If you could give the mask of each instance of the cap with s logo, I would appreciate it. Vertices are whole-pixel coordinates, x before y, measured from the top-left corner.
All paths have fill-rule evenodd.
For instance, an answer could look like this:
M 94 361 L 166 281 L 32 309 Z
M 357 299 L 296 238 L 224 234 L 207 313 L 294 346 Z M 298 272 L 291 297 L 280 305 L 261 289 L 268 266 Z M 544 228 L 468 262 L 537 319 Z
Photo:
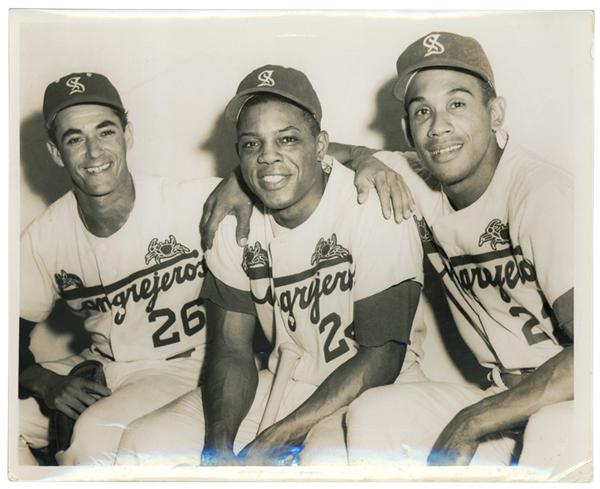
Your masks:
M 398 79 L 394 86 L 393 91 L 394 96 L 401 101 L 404 100 L 408 86 L 414 74 L 422 69 L 431 68 L 447 68 L 461 70 L 468 72 L 488 83 L 492 87 L 494 87 L 494 78 L 492 69 L 488 59 L 483 49 L 477 40 L 452 33 L 444 32 L 432 32 L 411 44 L 398 58 L 397 65 Z
M 44 94 L 43 109 L 45 124 L 48 129 L 51 126 L 58 112 L 68 107 L 83 104 L 92 104 L 105 105 L 113 108 L 121 112 L 125 112 L 121 99 L 116 89 L 108 79 L 103 75 L 94 73 L 84 72 L 82 73 L 72 73 L 48 85 Z
M 258 93 L 272 93 L 292 101 L 304 108 L 320 123 L 322 116 L 322 110 L 318 97 L 306 75 L 298 70 L 277 65 L 266 65 L 254 70 L 242 80 L 238 87 L 235 97 L 229 102 L 225 110 L 226 117 L 231 121 L 236 122 L 245 103 L 254 95 Z

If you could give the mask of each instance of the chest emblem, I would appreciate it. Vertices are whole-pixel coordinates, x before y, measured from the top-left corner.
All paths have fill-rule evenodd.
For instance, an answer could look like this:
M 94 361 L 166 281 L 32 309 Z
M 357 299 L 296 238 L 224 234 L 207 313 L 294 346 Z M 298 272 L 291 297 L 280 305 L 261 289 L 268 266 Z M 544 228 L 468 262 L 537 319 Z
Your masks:
M 70 289 L 74 289 L 81 288 L 84 286 L 83 282 L 80 277 L 75 274 L 69 273 L 62 269 L 61 269 L 60 273 L 55 273 L 54 277 L 57 285 L 60 291 L 63 292 Z
M 148 264 L 153 261 L 157 264 L 159 264 L 163 261 L 185 253 L 189 253 L 190 249 L 183 245 L 177 242 L 176 238 L 171 234 L 168 239 L 162 242 L 155 238 L 152 239 L 148 246 L 148 251 L 145 257 L 145 263 Z
M 484 233 L 480 236 L 478 245 L 480 247 L 489 242 L 493 250 L 497 250 L 497 245 L 508 244 L 509 242 L 509 229 L 506 224 L 502 223 L 500 219 L 495 218 L 487 225 Z
M 349 251 L 342 246 L 337 244 L 337 238 L 335 233 L 328 239 L 320 238 L 317 244 L 314 252 L 311 257 L 311 265 L 316 265 L 323 261 L 334 258 L 339 258 L 349 256 Z
M 262 248 L 261 244 L 257 241 L 254 246 L 248 245 L 244 248 L 242 264 L 242 268 L 247 275 L 251 269 L 266 268 L 268 267 L 268 258 L 267 251 Z

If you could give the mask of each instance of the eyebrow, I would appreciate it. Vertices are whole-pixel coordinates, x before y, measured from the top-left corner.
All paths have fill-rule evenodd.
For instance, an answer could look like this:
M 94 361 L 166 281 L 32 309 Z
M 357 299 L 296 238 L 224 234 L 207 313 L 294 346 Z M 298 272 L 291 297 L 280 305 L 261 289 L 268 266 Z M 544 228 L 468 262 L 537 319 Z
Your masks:
M 61 137 L 62 142 L 63 141 L 68 137 L 72 135 L 78 135 L 83 133 L 80 129 L 68 128 L 65 132 Z M 117 127 L 117 126 L 113 121 L 107 120 L 105 120 L 98 124 L 97 124 L 95 129 L 102 129 L 106 127 Z
M 474 95 L 471 91 L 466 88 L 458 87 L 459 88 L 454 88 L 448 91 L 446 95 L 452 95 L 458 92 L 463 92 L 468 94 L 474 97 Z M 408 102 L 407 107 L 411 105 L 412 103 L 417 102 L 421 102 L 425 101 L 425 98 L 421 96 L 411 98 Z

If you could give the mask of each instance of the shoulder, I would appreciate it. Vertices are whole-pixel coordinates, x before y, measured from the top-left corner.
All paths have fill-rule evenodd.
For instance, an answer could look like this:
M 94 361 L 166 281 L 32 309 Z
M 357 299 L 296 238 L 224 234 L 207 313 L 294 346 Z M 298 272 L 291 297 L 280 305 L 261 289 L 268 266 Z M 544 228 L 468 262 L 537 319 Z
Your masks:
M 69 191 L 49 206 L 43 213 L 39 215 L 28 225 L 23 234 L 28 233 L 34 235 L 58 236 L 63 233 L 68 222 L 78 218 L 76 200 L 72 191 Z

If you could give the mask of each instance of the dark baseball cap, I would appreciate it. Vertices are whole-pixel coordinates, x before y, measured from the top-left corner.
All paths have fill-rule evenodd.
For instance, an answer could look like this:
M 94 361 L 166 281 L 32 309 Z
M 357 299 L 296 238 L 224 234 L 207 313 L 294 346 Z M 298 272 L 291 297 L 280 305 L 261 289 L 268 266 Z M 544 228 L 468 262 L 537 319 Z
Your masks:
M 393 93 L 396 98 L 403 102 L 410 81 L 416 72 L 426 68 L 448 68 L 466 71 L 480 78 L 494 88 L 494 78 L 492 69 L 484 50 L 476 39 L 447 32 L 432 32 L 411 44 L 399 57 L 396 64 L 398 77 L 393 89 Z
M 246 76 L 239 85 L 235 96 L 228 104 L 225 110 L 226 117 L 232 121 L 236 122 L 241 110 L 246 102 L 254 95 L 258 93 L 272 93 L 294 102 L 302 107 L 312 114 L 319 123 L 322 117 L 322 110 L 318 97 L 306 75 L 298 70 L 277 65 L 266 65 L 256 69 Z
M 43 104 L 43 111 L 46 127 L 49 128 L 52 124 L 58 112 L 68 107 L 83 104 L 93 104 L 104 105 L 115 109 L 123 113 L 125 112 L 121 99 L 116 89 L 108 79 L 103 75 L 95 73 L 83 72 L 85 73 L 72 73 L 48 85 L 45 92 Z

